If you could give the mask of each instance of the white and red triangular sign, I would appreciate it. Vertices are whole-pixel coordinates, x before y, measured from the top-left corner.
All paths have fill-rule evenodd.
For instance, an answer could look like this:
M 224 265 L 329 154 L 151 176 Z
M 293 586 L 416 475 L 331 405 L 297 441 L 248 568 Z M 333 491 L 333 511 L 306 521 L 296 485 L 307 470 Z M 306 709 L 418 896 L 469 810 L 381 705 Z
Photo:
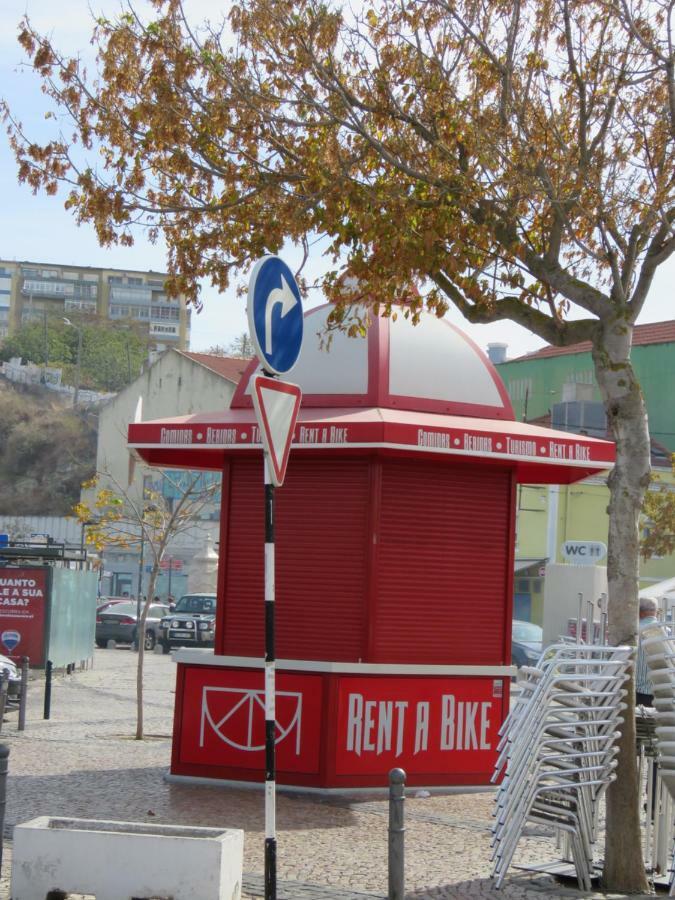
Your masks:
M 259 375 L 253 378 L 252 399 L 262 437 L 263 445 L 267 456 L 272 483 L 276 486 L 281 486 L 284 480 L 291 444 L 300 406 L 302 393 L 298 385 Z

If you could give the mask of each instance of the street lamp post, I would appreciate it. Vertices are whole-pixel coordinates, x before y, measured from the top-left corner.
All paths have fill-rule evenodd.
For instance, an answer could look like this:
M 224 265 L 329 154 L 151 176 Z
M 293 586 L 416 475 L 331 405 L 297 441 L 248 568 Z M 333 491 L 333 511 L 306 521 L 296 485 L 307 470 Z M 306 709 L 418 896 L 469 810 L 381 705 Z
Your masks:
M 44 349 L 43 381 L 45 385 L 47 382 L 47 370 L 49 363 L 48 329 L 47 316 L 47 311 L 43 309 L 43 327 Z
M 136 606 L 137 606 L 137 618 L 136 635 L 134 641 L 134 650 L 139 650 L 139 631 L 141 616 L 141 600 L 143 581 L 144 560 L 146 513 L 151 513 L 156 512 L 157 508 L 154 504 L 148 504 L 143 507 L 140 525 L 140 553 L 138 577 L 138 586 Z M 154 538 L 154 527 L 151 521 L 152 534 L 149 539 L 152 547 L 152 542 Z
M 134 639 L 134 650 L 139 651 L 139 629 L 141 617 L 141 596 L 143 580 L 144 556 L 144 545 L 145 541 L 144 524 L 144 520 L 141 524 L 140 549 L 140 553 L 138 577 L 138 585 L 136 606 L 137 610 L 136 627 L 136 631 Z
M 85 556 L 85 531 L 86 527 L 92 525 L 99 524 L 99 520 L 86 520 L 81 523 L 81 535 L 80 550 L 81 554 L 80 569 L 84 568 Z
M 73 407 L 77 408 L 78 404 L 80 383 L 81 371 L 82 334 L 82 326 L 72 323 L 69 318 L 63 316 L 63 322 L 68 326 L 76 328 L 78 335 L 76 362 L 76 373 L 75 388 L 73 402 Z

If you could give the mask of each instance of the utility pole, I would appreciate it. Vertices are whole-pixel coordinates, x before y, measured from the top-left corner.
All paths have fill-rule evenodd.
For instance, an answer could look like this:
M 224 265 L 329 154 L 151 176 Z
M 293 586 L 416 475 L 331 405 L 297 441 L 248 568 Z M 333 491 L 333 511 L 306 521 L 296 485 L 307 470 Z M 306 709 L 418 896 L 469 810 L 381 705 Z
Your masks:
M 136 605 L 137 616 L 136 625 L 136 632 L 134 640 L 134 650 L 139 651 L 139 629 L 141 614 L 141 597 L 143 582 L 144 554 L 144 540 L 145 536 L 144 527 L 144 515 L 141 524 L 140 553 L 138 576 L 138 585 Z
M 43 325 L 44 347 L 44 358 L 43 379 L 43 383 L 46 384 L 47 380 L 47 370 L 49 363 L 48 331 L 47 316 L 47 310 L 43 310 Z
M 82 333 L 82 326 L 73 324 L 68 317 L 63 317 L 63 321 L 66 325 L 77 329 L 78 335 L 76 362 L 76 379 L 73 402 L 73 407 L 77 408 L 78 404 L 80 384 L 81 374 Z

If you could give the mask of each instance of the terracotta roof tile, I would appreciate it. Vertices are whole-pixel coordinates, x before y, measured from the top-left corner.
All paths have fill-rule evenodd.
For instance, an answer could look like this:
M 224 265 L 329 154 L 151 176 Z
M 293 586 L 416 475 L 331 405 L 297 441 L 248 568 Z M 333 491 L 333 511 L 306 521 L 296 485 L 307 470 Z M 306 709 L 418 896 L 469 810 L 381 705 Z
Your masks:
M 181 351 L 183 355 L 204 366 L 234 384 L 238 384 L 241 378 L 251 361 L 250 359 L 224 357 L 211 354 L 185 351 Z
M 675 319 L 662 322 L 650 323 L 635 326 L 633 334 L 633 346 L 675 342 Z M 515 358 L 519 361 L 552 357 L 588 352 L 592 349 L 590 340 L 573 345 L 560 347 L 550 345 L 532 353 Z

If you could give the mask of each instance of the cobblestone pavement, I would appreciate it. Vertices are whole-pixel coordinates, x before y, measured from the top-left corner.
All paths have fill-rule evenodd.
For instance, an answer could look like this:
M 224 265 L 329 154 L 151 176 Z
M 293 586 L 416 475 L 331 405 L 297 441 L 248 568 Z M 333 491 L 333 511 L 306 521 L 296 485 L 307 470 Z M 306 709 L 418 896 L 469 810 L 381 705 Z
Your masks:
M 169 784 L 162 779 L 169 766 L 175 670 L 170 658 L 150 653 L 146 658 L 146 741 L 132 740 L 135 722 L 135 655 L 127 649 L 96 650 L 93 668 L 54 680 L 51 720 L 42 720 L 42 682 L 32 681 L 26 732 L 16 732 L 16 712 L 10 712 L 0 739 L 10 747 L 8 795 L 5 833 L 9 839 L 14 825 L 40 815 L 53 815 L 179 824 L 240 827 L 245 830 L 244 897 L 262 897 L 263 845 L 264 824 L 262 794 L 256 790 Z M 277 811 L 279 900 L 374 900 L 387 894 L 387 800 L 375 796 L 353 799 L 279 794 Z M 499 895 L 494 893 L 489 877 L 489 831 L 492 801 L 491 792 L 451 794 L 416 799 L 412 790 L 406 802 L 406 886 L 409 900 L 436 900 L 499 897 L 509 900 L 540 900 L 544 897 L 577 898 L 588 896 L 554 881 L 514 869 Z M 544 830 L 532 827 L 515 860 L 524 863 L 557 858 L 553 838 Z M 12 842 L 6 841 L 0 895 L 8 898 Z

